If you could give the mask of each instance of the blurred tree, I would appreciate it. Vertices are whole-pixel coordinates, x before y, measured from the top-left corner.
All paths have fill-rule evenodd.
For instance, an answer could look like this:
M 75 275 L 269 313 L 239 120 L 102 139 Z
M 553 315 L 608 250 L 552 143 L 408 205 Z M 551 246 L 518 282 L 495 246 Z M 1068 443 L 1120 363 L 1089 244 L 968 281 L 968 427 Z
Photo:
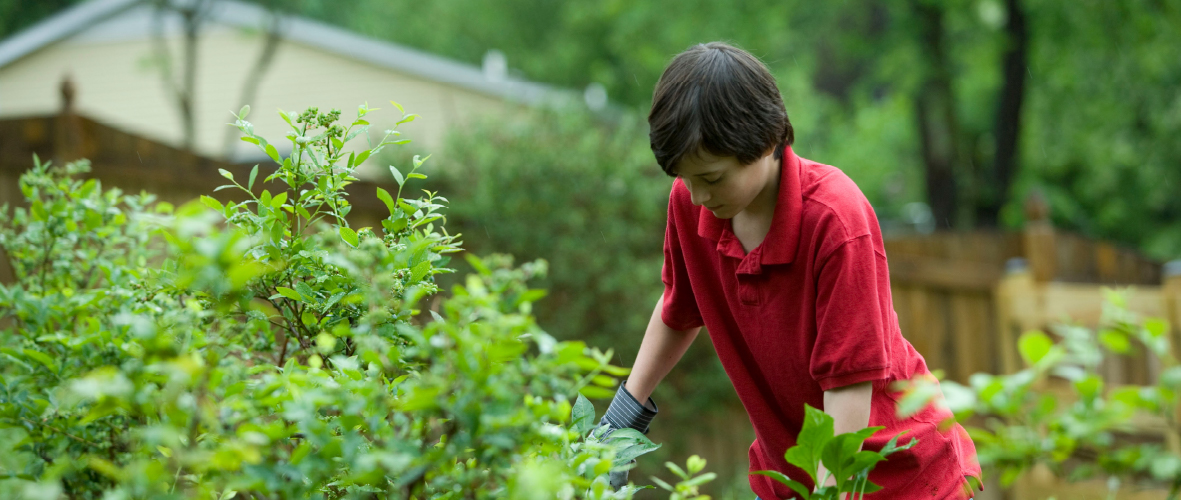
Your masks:
M 737 3 L 708 0 L 657 0 L 639 3 L 610 0 L 576 2 L 461 0 L 360 0 L 344 3 L 321 0 L 281 1 L 283 8 L 363 33 L 477 64 L 490 48 L 503 51 L 516 75 L 576 88 L 600 82 L 614 102 L 643 109 L 668 58 L 695 42 L 729 40 L 761 57 L 778 77 L 794 122 L 801 154 L 848 170 L 887 221 L 910 201 L 926 200 L 942 228 L 1021 224 L 1019 201 L 1031 188 L 1047 191 L 1057 220 L 1062 226 L 1140 246 L 1157 257 L 1181 256 L 1180 197 L 1170 195 L 1181 181 L 1181 147 L 1172 139 L 1179 130 L 1177 86 L 1181 63 L 1174 55 L 1181 37 L 1181 2 L 1174 0 L 1084 1 L 1080 4 L 1048 0 L 838 0 L 827 2 L 752 0 Z M 0 1 L 0 33 L 7 34 L 77 0 Z
M 0 0 L 0 39 L 6 38 L 12 34 L 28 27 L 59 11 L 78 3 L 83 0 L 40 0 L 36 1 L 20 0 Z

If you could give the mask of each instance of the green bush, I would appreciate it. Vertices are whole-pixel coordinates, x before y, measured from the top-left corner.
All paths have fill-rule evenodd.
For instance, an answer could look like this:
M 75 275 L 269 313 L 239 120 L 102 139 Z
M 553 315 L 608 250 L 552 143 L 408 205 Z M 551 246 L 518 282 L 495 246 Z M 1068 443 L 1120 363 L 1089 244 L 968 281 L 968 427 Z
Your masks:
M 339 112 L 282 113 L 294 152 L 286 158 L 254 132 L 243 108 L 235 125 L 280 166 L 273 174 L 258 180 L 258 171 L 221 173 L 246 201 L 224 203 L 209 197 L 176 210 L 145 195 L 130 196 L 75 177 L 88 169 L 85 161 L 55 168 L 38 162 L 20 181 L 30 208 L 3 209 L 0 243 L 14 267 L 17 280 L 0 290 L 0 496 L 36 499 L 77 498 L 630 498 L 636 487 L 608 492 L 606 473 L 654 446 L 639 434 L 622 432 L 601 444 L 586 422 L 586 399 L 571 400 L 578 392 L 602 393 L 627 371 L 609 364 L 610 356 L 581 342 L 560 342 L 539 328 L 528 311 L 542 293 L 524 282 L 545 273 L 544 261 L 513 268 L 509 257 L 468 258 L 475 271 L 437 310 L 420 310 L 421 298 L 439 291 L 435 280 L 459 245 L 443 226 L 443 198 L 429 192 L 418 200 L 377 190 L 390 212 L 379 230 L 350 227 L 345 217 L 351 209 L 344 191 L 358 165 L 388 145 L 403 143 L 392 130 L 378 142 L 349 153 L 347 142 L 368 135 L 364 105 L 350 126 L 338 125 Z M 418 159 L 409 173 L 390 168 L 398 185 L 420 176 Z
M 537 310 L 538 316 L 558 338 L 584 338 L 602 346 L 629 337 L 627 344 L 636 346 L 661 290 L 660 272 L 669 180 L 654 163 L 642 122 L 629 116 L 608 124 L 583 110 L 562 108 L 535 110 L 508 121 L 492 120 L 476 123 L 469 129 L 451 136 L 445 163 L 438 166 L 437 176 L 452 196 L 451 225 L 462 230 L 469 250 L 479 253 L 494 249 L 529 258 L 544 257 L 550 264 L 550 274 L 545 283 L 552 294 Z

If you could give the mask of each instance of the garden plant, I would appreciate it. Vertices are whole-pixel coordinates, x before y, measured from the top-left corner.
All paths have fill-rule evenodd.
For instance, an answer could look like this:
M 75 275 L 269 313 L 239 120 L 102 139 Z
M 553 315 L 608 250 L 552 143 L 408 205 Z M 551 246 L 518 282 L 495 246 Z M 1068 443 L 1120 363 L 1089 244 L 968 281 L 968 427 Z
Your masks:
M 346 191 L 359 164 L 386 147 L 405 144 L 395 129 L 353 151 L 349 142 L 369 137 L 365 105 L 349 125 L 338 124 L 340 111 L 279 114 L 290 126 L 288 156 L 254 132 L 244 107 L 234 124 L 278 165 L 271 173 L 221 171 L 240 201 L 223 202 L 208 196 L 177 209 L 146 194 L 128 195 L 82 178 L 89 168 L 85 161 L 56 166 L 38 161 L 19 181 L 28 206 L 4 210 L 0 242 L 17 279 L 0 286 L 0 494 L 5 498 L 212 498 L 630 498 L 637 486 L 610 491 L 606 474 L 656 446 L 638 433 L 619 432 L 600 442 L 586 426 L 584 393 L 601 396 L 626 370 L 609 364 L 610 355 L 579 342 L 559 342 L 539 328 L 529 311 L 545 293 L 525 284 L 547 270 L 542 260 L 513 267 L 508 256 L 466 257 L 474 272 L 433 310 L 422 307 L 423 297 L 440 292 L 434 280 L 461 246 L 445 229 L 444 198 L 429 192 L 417 198 L 377 189 L 389 212 L 378 229 L 350 227 Z M 421 176 L 418 159 L 407 169 L 389 168 L 397 186 Z M 705 476 L 688 476 L 673 487 L 686 499 Z
M 787 462 L 805 471 L 816 486 L 810 490 L 803 484 L 777 471 L 758 471 L 754 473 L 768 476 L 789 487 L 804 500 L 834 500 L 846 498 L 853 500 L 863 498 L 865 494 L 878 491 L 882 488 L 868 480 L 869 474 L 879 462 L 886 460 L 894 452 L 908 449 L 917 444 L 917 439 L 910 439 L 906 444 L 899 446 L 898 441 L 904 433 L 893 436 L 880 451 L 861 450 L 864 441 L 885 427 L 868 427 L 856 432 L 834 435 L 834 420 L 831 415 L 805 404 L 805 419 L 796 445 L 786 451 L 785 458 Z M 830 478 L 835 479 L 835 484 L 824 486 Z M 820 474 L 820 464 L 823 464 L 824 474 Z

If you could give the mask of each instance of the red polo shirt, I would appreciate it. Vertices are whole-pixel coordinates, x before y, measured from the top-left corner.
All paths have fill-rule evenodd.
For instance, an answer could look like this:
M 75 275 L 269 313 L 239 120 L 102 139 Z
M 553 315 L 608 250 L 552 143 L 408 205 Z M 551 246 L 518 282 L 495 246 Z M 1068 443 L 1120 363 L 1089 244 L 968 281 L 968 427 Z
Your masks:
M 671 328 L 682 330 L 705 325 L 717 352 L 748 414 L 756 435 L 749 451 L 751 471 L 775 469 L 811 487 L 812 483 L 803 471 L 787 463 L 783 456 L 801 429 L 805 403 L 823 410 L 823 391 L 872 380 L 870 426 L 886 426 L 867 441 L 864 448 L 876 451 L 903 429 L 920 442 L 909 450 L 895 453 L 875 468 L 869 479 L 885 489 L 866 498 L 937 500 L 963 498 L 964 475 L 981 476 L 974 445 L 960 424 L 941 432 L 936 425 L 952 415 L 946 410 L 928 408 L 905 420 L 895 416 L 898 394 L 889 389 L 890 383 L 929 373 L 923 357 L 902 337 L 892 304 L 885 251 L 875 212 L 856 185 L 839 169 L 797 157 L 789 146 L 782 157 L 779 193 L 771 227 L 763 242 L 747 255 L 727 221 L 715 217 L 708 209 L 692 205 L 689 192 L 680 180 L 674 181 L 669 203 L 662 279 L 665 285 L 662 319 Z M 751 489 L 764 500 L 794 498 L 793 491 L 763 475 L 750 475 Z

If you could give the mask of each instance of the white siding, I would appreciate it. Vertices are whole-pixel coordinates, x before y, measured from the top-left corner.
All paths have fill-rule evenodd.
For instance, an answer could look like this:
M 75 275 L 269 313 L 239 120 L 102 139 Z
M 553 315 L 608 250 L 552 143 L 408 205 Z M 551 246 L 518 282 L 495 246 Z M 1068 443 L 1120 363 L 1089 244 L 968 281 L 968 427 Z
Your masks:
M 395 122 L 399 112 L 387 102 L 393 99 L 422 117 L 400 129 L 413 143 L 414 152 L 428 153 L 439 146 L 446 130 L 475 115 L 506 109 L 505 101 L 449 84 L 429 81 L 297 43 L 283 41 L 259 88 L 249 120 L 256 125 L 256 131 L 281 147 L 286 126 L 277 115 L 277 108 L 298 112 L 307 107 L 340 108 L 344 119 L 354 118 L 357 106 L 364 102 L 380 110 L 368 116 L 375 137 Z M 131 132 L 171 144 L 181 144 L 181 129 L 178 106 L 166 90 L 158 71 L 147 66 L 153 47 L 150 39 L 120 39 L 112 34 L 109 21 L 105 29 L 56 43 L 0 69 L 0 117 L 54 114 L 60 107 L 59 83 L 69 73 L 76 84 L 78 112 Z M 196 150 L 202 154 L 220 158 L 232 111 L 237 111 L 244 82 L 263 45 L 262 33 L 222 27 L 206 30 L 199 45 L 196 102 Z M 235 155 L 257 155 L 252 145 L 237 141 Z M 179 53 L 180 39 L 168 39 L 173 54 Z

